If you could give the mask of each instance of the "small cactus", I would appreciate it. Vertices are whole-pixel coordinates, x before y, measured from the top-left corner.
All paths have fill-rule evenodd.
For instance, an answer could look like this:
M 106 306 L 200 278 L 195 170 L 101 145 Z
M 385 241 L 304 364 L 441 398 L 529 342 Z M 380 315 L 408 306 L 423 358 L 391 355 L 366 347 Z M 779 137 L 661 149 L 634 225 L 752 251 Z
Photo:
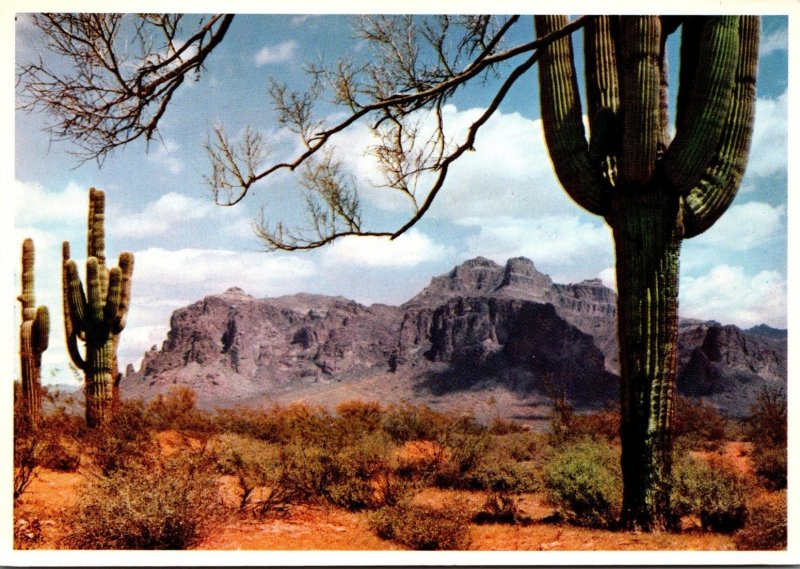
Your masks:
M 49 312 L 46 306 L 36 307 L 34 292 L 34 242 L 29 238 L 24 240 L 22 247 L 22 293 L 18 298 L 22 306 L 22 323 L 20 329 L 20 345 L 22 388 L 22 394 L 25 412 L 31 427 L 36 428 L 41 420 L 41 354 L 47 349 L 49 340 Z
M 82 286 L 76 262 L 70 258 L 69 242 L 64 242 L 62 251 L 63 261 L 62 268 L 65 330 L 68 349 L 74 364 L 85 373 L 86 419 L 88 427 L 96 427 L 110 420 L 116 404 L 119 377 L 117 355 L 119 335 L 125 326 L 129 306 L 134 258 L 132 253 L 124 252 L 120 255 L 118 266 L 108 269 L 105 264 L 105 236 L 104 231 L 105 197 L 103 192 L 92 188 L 89 193 L 86 288 Z M 85 346 L 85 356 L 81 356 L 78 346 L 79 339 Z

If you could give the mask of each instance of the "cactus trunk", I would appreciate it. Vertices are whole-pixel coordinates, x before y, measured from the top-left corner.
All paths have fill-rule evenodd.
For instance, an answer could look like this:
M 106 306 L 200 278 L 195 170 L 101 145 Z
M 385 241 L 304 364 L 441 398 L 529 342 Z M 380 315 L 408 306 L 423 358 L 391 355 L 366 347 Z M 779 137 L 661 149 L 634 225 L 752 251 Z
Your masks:
M 565 190 L 579 206 L 606 219 L 614 234 L 618 292 L 618 327 L 621 369 L 620 393 L 623 488 L 622 524 L 629 529 L 655 530 L 666 527 L 668 521 L 672 447 L 671 415 L 676 369 L 679 261 L 681 241 L 704 232 L 722 215 L 735 196 L 746 164 L 752 130 L 759 31 L 757 16 L 664 17 L 650 16 L 597 16 L 586 25 L 584 42 L 590 139 L 586 138 L 570 37 L 561 38 L 546 48 L 540 60 L 539 76 L 543 127 L 553 167 Z M 675 137 L 670 141 L 667 118 L 666 36 L 683 24 L 680 79 Z M 535 16 L 536 35 L 542 37 L 567 24 L 566 16 Z
M 18 298 L 22 305 L 22 323 L 20 327 L 20 354 L 22 394 L 26 416 L 31 428 L 37 428 L 41 421 L 42 407 L 41 366 L 42 352 L 47 349 L 49 338 L 49 313 L 46 306 L 36 307 L 34 293 L 34 245 L 32 239 L 27 239 L 23 242 L 22 251 L 22 293 Z
M 679 257 L 682 229 L 678 203 L 664 203 L 663 194 L 652 193 L 647 200 L 640 197 L 618 205 L 617 218 L 613 224 L 616 249 L 616 268 L 618 292 L 618 322 L 620 345 L 621 383 L 621 431 L 622 454 L 621 463 L 624 482 L 622 520 L 624 527 L 643 530 L 666 529 L 668 520 L 672 447 L 672 403 L 677 359 Z
M 70 259 L 70 248 L 66 241 L 63 246 L 63 264 L 62 268 L 65 330 L 69 352 L 74 364 L 85 373 L 86 420 L 88 427 L 101 426 L 111 418 L 119 405 L 119 379 L 117 353 L 120 332 L 125 328 L 130 299 L 134 255 L 126 252 L 120 255 L 118 266 L 108 269 L 105 264 L 105 241 L 104 237 L 105 201 L 103 192 L 91 188 L 88 221 L 86 286 L 85 291 L 80 279 L 76 263 Z M 85 357 L 81 355 L 78 346 L 79 339 L 85 343 Z

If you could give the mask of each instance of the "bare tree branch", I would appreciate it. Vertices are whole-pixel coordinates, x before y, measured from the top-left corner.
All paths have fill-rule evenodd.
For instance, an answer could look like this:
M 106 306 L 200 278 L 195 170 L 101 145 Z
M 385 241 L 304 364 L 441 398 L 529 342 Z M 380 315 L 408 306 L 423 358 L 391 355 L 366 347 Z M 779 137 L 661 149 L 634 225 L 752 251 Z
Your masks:
M 174 93 L 190 73 L 199 73 L 207 57 L 223 39 L 233 19 L 232 15 L 217 15 L 196 22 L 196 31 L 185 39 L 180 39 L 183 15 L 140 15 L 131 23 L 123 14 L 35 14 L 31 18 L 46 40 L 46 47 L 55 57 L 23 65 L 18 70 L 18 85 L 20 89 L 19 109 L 45 112 L 52 120 L 47 128 L 55 140 L 71 140 L 79 148 L 73 153 L 83 161 L 93 159 L 101 161 L 112 151 L 139 138 L 152 139 Z M 131 43 L 127 36 L 132 31 L 136 41 Z

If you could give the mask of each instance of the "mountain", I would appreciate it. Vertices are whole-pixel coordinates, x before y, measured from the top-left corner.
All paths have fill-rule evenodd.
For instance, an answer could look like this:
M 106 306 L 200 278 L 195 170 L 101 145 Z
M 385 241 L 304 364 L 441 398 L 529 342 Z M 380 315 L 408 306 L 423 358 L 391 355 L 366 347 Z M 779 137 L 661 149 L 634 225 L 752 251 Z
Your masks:
M 368 307 L 341 297 L 304 294 L 257 299 L 236 288 L 200 300 L 173 313 L 166 341 L 146 353 L 139 370 L 129 369 L 121 385 L 123 396 L 147 399 L 176 385 L 191 385 L 203 407 L 303 400 L 328 404 L 354 397 L 390 402 L 408 400 L 445 408 L 495 407 L 487 412 L 520 418 L 536 416 L 536 406 L 547 405 L 547 394 L 562 389 L 579 408 L 596 407 L 616 398 L 619 368 L 616 333 L 616 294 L 596 279 L 574 284 L 556 284 L 527 258 L 511 258 L 504 266 L 479 256 L 432 280 L 428 286 L 401 306 L 375 304 Z M 745 414 L 758 389 L 766 382 L 786 384 L 786 341 L 775 330 L 758 327 L 747 331 L 717 323 L 684 320 L 680 325 L 678 390 L 688 395 L 704 397 L 731 415 Z

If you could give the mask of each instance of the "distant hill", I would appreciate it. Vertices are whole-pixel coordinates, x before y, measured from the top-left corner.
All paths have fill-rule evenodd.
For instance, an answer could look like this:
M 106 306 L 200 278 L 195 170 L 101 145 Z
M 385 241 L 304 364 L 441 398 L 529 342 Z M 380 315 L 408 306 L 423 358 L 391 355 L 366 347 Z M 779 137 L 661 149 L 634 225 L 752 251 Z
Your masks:
M 534 420 L 545 411 L 548 392 L 562 388 L 579 408 L 595 408 L 617 398 L 619 364 L 616 334 L 616 294 L 596 279 L 574 284 L 556 284 L 527 258 L 510 259 L 504 266 L 479 256 L 432 280 L 428 286 L 402 306 L 374 305 L 368 307 L 345 298 L 305 294 L 257 299 L 236 288 L 200 300 L 173 313 L 166 341 L 146 353 L 139 370 L 129 369 L 121 385 L 123 396 L 148 399 L 174 385 L 192 386 L 203 408 L 224 407 L 239 403 L 254 405 L 300 400 L 329 405 L 351 398 L 370 399 L 390 403 L 405 400 L 446 409 L 469 409 L 479 414 Z M 686 321 L 680 325 L 678 390 L 685 394 L 704 398 L 730 415 L 744 415 L 758 390 L 764 383 L 786 383 L 786 335 L 765 326 L 745 330 L 713 322 Z

